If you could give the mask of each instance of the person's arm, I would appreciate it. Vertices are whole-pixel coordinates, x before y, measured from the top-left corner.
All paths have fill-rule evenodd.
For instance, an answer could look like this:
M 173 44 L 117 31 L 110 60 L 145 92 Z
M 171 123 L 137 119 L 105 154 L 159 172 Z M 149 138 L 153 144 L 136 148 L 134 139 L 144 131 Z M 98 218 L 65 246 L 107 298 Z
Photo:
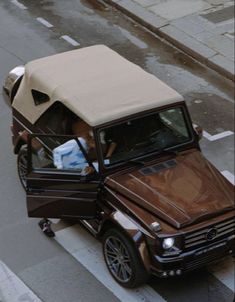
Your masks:
M 106 158 L 107 158 L 111 157 L 113 153 L 117 146 L 117 143 L 113 142 L 111 142 L 111 143 L 106 154 Z
M 32 141 L 32 147 L 36 152 L 40 151 L 43 147 L 41 143 L 35 138 L 33 138 Z M 27 144 L 28 140 L 29 132 L 25 130 L 24 129 L 21 133 L 20 131 L 20 136 Z

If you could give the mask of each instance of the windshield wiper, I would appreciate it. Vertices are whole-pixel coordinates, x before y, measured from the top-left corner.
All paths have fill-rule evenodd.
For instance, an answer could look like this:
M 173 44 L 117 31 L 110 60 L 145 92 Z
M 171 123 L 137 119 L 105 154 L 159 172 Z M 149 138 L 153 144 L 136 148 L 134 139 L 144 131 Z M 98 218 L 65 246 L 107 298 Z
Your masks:
M 137 159 L 130 159 L 124 162 L 127 163 L 132 163 L 137 165 L 144 166 L 145 164 L 145 162 Z
M 166 148 L 161 148 L 163 149 L 157 149 L 156 152 L 158 155 L 161 154 L 171 154 L 175 155 L 175 156 L 179 154 L 179 152 L 175 150 L 170 150 Z
M 154 155 L 167 154 L 178 155 L 179 152 L 178 151 L 170 150 L 163 148 L 161 149 L 159 149 L 154 152 L 153 150 L 151 153 L 151 155 L 152 155 L 156 154 Z M 129 159 L 123 162 L 124 163 L 130 163 L 134 164 L 138 166 L 143 166 L 147 163 L 144 161 L 139 159 L 131 158 L 133 159 Z M 146 153 L 146 156 L 150 155 L 149 153 Z M 141 156 L 143 156 L 143 154 L 138 154 Z

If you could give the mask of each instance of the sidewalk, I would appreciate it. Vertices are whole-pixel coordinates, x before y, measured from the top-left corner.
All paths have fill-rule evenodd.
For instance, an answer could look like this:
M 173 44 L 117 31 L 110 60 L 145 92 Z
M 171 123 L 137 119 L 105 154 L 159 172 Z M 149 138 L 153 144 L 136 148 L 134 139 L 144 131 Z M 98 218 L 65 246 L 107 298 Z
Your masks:
M 122 11 L 126 14 L 152 31 L 173 44 L 200 62 L 215 70 L 224 76 L 234 81 L 234 1 L 224 0 L 104 0 Z

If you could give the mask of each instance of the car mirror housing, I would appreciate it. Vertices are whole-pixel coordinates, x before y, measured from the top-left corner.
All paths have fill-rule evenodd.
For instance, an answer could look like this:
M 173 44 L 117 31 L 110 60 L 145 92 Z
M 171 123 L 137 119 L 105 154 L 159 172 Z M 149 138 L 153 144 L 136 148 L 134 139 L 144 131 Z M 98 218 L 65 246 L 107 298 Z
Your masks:
M 198 137 L 198 140 L 201 140 L 203 136 L 203 128 L 200 126 L 195 126 L 194 129 Z

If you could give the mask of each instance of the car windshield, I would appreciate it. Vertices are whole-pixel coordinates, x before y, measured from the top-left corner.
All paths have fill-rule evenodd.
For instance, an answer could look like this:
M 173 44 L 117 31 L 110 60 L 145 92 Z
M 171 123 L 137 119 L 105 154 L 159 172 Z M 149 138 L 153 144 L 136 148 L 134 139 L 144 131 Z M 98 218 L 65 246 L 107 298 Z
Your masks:
M 106 145 L 105 151 L 103 148 L 104 159 L 104 163 L 106 166 L 115 164 L 121 162 L 133 161 L 137 157 L 146 155 L 153 152 L 161 152 L 169 148 L 184 144 L 191 141 L 191 137 L 186 120 L 184 111 L 182 107 L 174 107 L 176 108 L 166 109 L 166 110 L 139 118 L 132 119 L 117 125 L 106 128 L 100 131 L 100 141 L 103 142 L 102 147 Z

